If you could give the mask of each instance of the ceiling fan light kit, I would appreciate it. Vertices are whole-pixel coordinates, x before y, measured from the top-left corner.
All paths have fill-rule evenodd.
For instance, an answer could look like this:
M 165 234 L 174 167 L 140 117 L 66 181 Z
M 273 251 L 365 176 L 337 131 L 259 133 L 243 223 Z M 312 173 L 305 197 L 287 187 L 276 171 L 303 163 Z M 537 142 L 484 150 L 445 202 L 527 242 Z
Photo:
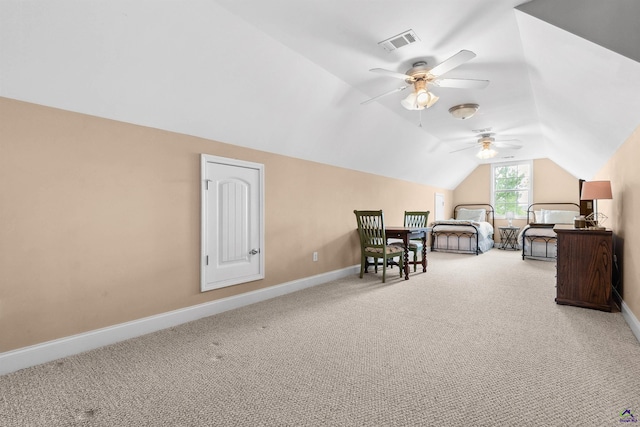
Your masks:
M 458 119 L 465 120 L 471 117 L 476 113 L 479 108 L 478 104 L 467 103 L 469 104 L 461 104 L 454 106 L 449 109 L 449 113 L 455 118 Z
M 491 145 L 494 141 L 493 137 L 485 136 L 479 140 L 482 146 L 481 150 L 476 154 L 477 157 L 484 160 L 495 157 L 497 155 L 497 151 L 494 150 Z
M 405 99 L 401 100 L 401 104 L 405 109 L 412 110 L 420 110 L 431 107 L 433 105 L 438 101 L 439 97 L 430 92 L 425 89 L 421 89 L 417 91 L 410 93 Z

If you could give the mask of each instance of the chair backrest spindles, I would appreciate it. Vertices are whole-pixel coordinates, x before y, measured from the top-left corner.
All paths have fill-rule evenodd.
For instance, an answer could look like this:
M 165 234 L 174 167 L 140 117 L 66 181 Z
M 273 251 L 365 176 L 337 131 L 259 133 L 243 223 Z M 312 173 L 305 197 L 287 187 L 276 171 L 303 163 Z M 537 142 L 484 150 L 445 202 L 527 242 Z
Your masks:
M 384 225 L 383 213 L 381 210 L 377 211 L 361 211 L 353 210 L 357 218 L 358 226 L 362 244 L 366 246 L 374 246 L 381 247 L 386 246 L 386 239 Z
M 431 211 L 405 211 L 404 224 L 405 227 L 426 227 L 428 223 L 428 217 Z

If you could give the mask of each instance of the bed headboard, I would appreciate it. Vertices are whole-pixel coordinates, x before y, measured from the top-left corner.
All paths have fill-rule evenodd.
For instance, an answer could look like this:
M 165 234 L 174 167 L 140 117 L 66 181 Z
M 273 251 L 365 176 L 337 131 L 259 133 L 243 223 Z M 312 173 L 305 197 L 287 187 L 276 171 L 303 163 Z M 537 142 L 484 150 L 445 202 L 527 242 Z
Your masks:
M 580 214 L 580 207 L 577 203 L 569 202 L 552 202 L 548 203 L 534 203 L 529 206 L 527 210 L 527 224 L 536 223 L 545 223 L 536 217 L 535 212 L 543 210 L 563 212 L 568 211 L 576 212 L 576 216 Z M 571 218 L 571 223 L 573 223 L 573 218 Z M 570 223 L 565 221 L 564 221 L 561 223 Z M 569 215 L 563 215 L 568 217 Z
M 488 204 L 460 204 L 455 206 L 454 211 L 454 218 L 458 220 L 458 211 L 461 209 L 485 209 L 485 221 L 491 223 L 491 225 L 495 227 L 494 216 L 494 209 L 492 205 Z

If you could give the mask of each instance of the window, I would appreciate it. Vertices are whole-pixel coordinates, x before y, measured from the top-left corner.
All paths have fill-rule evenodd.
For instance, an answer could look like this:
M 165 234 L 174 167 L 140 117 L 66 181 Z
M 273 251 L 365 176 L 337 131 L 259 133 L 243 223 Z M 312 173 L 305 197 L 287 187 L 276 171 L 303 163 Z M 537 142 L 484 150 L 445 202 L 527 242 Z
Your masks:
M 522 218 L 526 217 L 528 207 L 531 203 L 532 193 L 532 177 L 533 173 L 532 162 L 507 163 L 501 163 L 492 165 L 492 198 L 495 211 L 495 216 L 504 218 L 507 212 L 513 212 L 516 218 Z

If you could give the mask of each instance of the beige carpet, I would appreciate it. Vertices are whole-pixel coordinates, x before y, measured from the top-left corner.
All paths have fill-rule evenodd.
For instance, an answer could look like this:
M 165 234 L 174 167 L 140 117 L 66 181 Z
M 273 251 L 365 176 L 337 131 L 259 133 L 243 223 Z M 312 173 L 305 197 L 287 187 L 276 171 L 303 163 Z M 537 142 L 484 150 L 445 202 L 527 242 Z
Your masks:
M 479 426 L 596 426 L 621 425 L 621 412 L 629 408 L 636 417 L 640 414 L 640 345 L 619 313 L 608 313 L 554 304 L 555 264 L 521 259 L 519 253 L 494 249 L 481 256 L 431 253 L 428 273 L 413 273 L 409 281 L 399 280 L 395 268 L 382 285 L 380 273 L 340 280 L 149 335 L 0 377 L 0 426 Z

